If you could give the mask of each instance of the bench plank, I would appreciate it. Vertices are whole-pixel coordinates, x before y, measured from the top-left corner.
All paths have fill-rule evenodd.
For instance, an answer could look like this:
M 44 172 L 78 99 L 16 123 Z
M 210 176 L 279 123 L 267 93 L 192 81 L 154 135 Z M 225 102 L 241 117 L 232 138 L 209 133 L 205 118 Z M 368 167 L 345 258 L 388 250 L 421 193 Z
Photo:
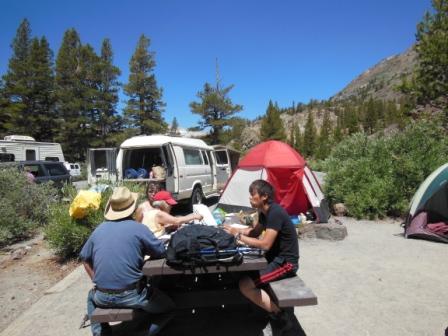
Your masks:
M 270 283 L 271 290 L 277 301 L 279 306 L 283 308 L 286 307 L 301 306 L 318 305 L 317 297 L 305 284 L 299 276 L 295 276 Z

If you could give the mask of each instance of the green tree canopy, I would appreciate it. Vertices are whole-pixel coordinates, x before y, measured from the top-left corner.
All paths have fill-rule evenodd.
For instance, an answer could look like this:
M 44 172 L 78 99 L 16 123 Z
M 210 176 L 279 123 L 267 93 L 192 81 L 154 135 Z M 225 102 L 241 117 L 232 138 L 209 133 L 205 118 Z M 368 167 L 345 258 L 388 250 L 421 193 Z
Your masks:
M 171 124 L 170 129 L 170 134 L 173 135 L 178 135 L 179 133 L 179 125 L 176 117 L 174 117 Z
M 435 99 L 441 96 L 448 97 L 448 0 L 432 0 L 432 5 L 434 9 L 433 13 L 427 12 L 422 21 L 417 27 L 416 40 L 416 49 L 418 57 L 418 64 L 415 81 L 414 93 L 416 94 L 418 102 L 422 103 L 426 103 Z
M 29 135 L 27 132 L 28 128 L 32 123 L 30 119 L 30 95 L 31 90 L 28 82 L 29 78 L 29 57 L 31 45 L 31 29 L 28 20 L 24 19 L 20 24 L 18 28 L 15 36 L 11 45 L 13 53 L 9 61 L 7 73 L 3 77 L 4 83 L 3 94 L 7 103 L 4 109 L 1 113 L 5 118 L 6 122 L 4 126 L 7 132 L 12 132 Z
M 304 134 L 303 147 L 303 154 L 308 157 L 310 157 L 314 155 L 316 151 L 317 143 L 317 133 L 312 112 L 310 111 L 308 114 L 307 120 L 305 126 Z
M 162 116 L 164 110 L 165 104 L 162 100 L 163 90 L 158 87 L 154 73 L 155 62 L 154 53 L 149 51 L 150 40 L 145 35 L 141 35 L 134 53 L 130 61 L 130 72 L 128 82 L 124 87 L 124 91 L 129 97 L 124 113 L 127 125 L 133 128 L 137 128 L 141 134 L 151 134 L 165 132 L 167 125 Z
M 233 104 L 229 96 L 229 92 L 234 88 L 233 84 L 227 87 L 221 88 L 218 82 L 215 88 L 210 83 L 205 83 L 203 90 L 197 93 L 198 102 L 194 101 L 190 103 L 191 112 L 199 115 L 202 119 L 199 123 L 199 129 L 210 129 L 210 140 L 212 144 L 218 144 L 225 128 L 232 125 L 232 120 L 234 115 L 243 109 L 243 105 Z
M 273 104 L 271 100 L 270 100 L 267 108 L 266 113 L 262 120 L 260 133 L 262 141 L 269 140 L 274 140 L 285 141 L 286 137 L 285 130 L 281 119 L 279 110 L 277 106 Z

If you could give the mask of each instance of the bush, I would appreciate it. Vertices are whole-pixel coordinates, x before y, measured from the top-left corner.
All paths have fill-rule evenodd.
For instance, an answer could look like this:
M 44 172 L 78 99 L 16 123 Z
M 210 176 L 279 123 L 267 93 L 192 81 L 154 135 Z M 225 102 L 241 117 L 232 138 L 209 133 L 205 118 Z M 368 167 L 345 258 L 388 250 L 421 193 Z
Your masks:
M 421 122 L 409 125 L 403 132 L 387 138 L 370 138 L 363 134 L 356 134 L 342 141 L 333 151 L 330 157 L 324 161 L 322 165 L 327 173 L 325 187 L 326 194 L 331 203 L 344 202 L 350 214 L 358 218 L 370 218 L 383 217 L 387 215 L 396 216 L 404 215 L 407 210 L 410 200 L 423 180 L 434 170 L 448 160 L 448 143 L 445 130 L 435 122 L 421 121 Z
M 79 253 L 82 247 L 92 232 L 104 219 L 103 213 L 109 197 L 111 193 L 111 189 L 109 189 L 102 194 L 101 203 L 98 210 L 91 210 L 85 218 L 81 219 L 73 219 L 69 214 L 69 209 L 70 205 L 77 193 L 75 187 L 68 187 L 64 190 L 66 203 L 54 204 L 50 209 L 50 216 L 48 225 L 45 230 L 45 233 L 50 245 L 55 251 L 59 255 L 64 258 L 76 257 Z
M 37 229 L 46 225 L 48 218 L 50 205 L 57 202 L 57 190 L 53 187 L 52 183 L 38 184 L 33 184 L 29 183 L 23 173 L 19 172 L 16 168 L 10 168 L 8 169 L 0 169 L 0 216 L 1 220 L 0 225 L 0 246 L 6 245 L 28 237 L 35 233 Z
M 77 194 L 77 190 L 71 185 L 66 185 L 63 189 L 65 203 L 54 204 L 50 209 L 49 223 L 45 230 L 45 233 L 50 245 L 55 251 L 59 255 L 64 258 L 69 258 L 78 256 L 85 242 L 96 227 L 104 221 L 104 212 L 108 199 L 112 193 L 113 185 L 106 181 L 101 181 L 101 184 L 108 184 L 111 186 L 106 191 L 102 193 L 100 208 L 97 210 L 91 210 L 85 218 L 81 219 L 74 219 L 69 216 L 69 208 L 71 203 Z M 141 184 L 129 182 L 122 184 L 134 192 L 139 192 L 139 199 L 138 203 L 144 199 L 146 184 Z

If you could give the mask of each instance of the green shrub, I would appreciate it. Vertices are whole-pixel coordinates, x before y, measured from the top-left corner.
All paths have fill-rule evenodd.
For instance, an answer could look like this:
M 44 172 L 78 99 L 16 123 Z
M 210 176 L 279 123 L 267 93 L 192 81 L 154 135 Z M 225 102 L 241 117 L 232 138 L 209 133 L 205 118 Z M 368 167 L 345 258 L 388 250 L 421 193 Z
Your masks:
M 448 161 L 448 142 L 445 131 L 436 122 L 423 121 L 410 125 L 402 132 L 386 138 L 379 137 L 370 138 L 363 134 L 356 134 L 342 141 L 333 151 L 330 157 L 324 161 L 322 165 L 327 173 L 325 185 L 325 192 L 331 203 L 342 202 L 346 204 L 350 215 L 360 218 L 370 218 L 383 217 L 387 215 L 397 216 L 404 215 L 407 210 L 410 200 L 418 187 L 429 174 L 439 166 Z
M 112 190 L 110 188 L 102 194 L 100 206 L 98 210 L 90 210 L 86 217 L 82 219 L 75 219 L 69 216 L 69 211 L 70 205 L 77 193 L 75 189 L 65 188 L 64 193 L 66 201 L 65 203 L 54 204 L 50 209 L 50 215 L 49 222 L 45 230 L 45 233 L 50 245 L 55 251 L 59 255 L 64 258 L 76 257 L 93 230 L 104 220 L 104 210 Z
M 0 169 L 0 247 L 28 237 L 35 233 L 37 229 L 45 225 L 49 215 L 49 206 L 57 201 L 57 190 L 53 187 L 51 183 L 39 184 L 33 184 L 29 183 L 23 173 L 14 168 Z

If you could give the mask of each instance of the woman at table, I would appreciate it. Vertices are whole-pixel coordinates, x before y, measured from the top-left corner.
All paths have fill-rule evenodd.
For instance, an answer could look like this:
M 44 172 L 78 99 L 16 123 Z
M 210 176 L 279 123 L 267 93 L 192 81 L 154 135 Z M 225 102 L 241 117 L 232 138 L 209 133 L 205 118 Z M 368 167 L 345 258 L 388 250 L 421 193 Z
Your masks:
M 249 190 L 250 195 L 249 199 L 252 207 L 258 210 L 258 223 L 252 228 L 240 229 L 229 226 L 225 226 L 225 230 L 234 235 L 238 241 L 248 246 L 261 249 L 266 251 L 266 258 L 268 262 L 266 269 L 260 271 L 258 275 L 253 277 L 246 277 L 241 279 L 239 284 L 242 294 L 254 303 L 270 313 L 270 322 L 273 327 L 279 334 L 292 326 L 286 312 L 280 309 L 274 302 L 266 290 L 268 283 L 290 277 L 295 275 L 298 269 L 298 261 L 299 255 L 297 234 L 288 214 L 280 205 L 274 202 L 274 189 L 266 180 L 256 180 L 250 185 Z M 260 235 L 264 230 L 264 235 Z
M 158 238 L 167 232 L 171 232 L 178 229 L 182 224 L 190 222 L 194 220 L 202 220 L 202 216 L 198 214 L 194 213 L 184 216 L 175 217 L 170 215 L 172 206 L 177 204 L 170 193 L 167 191 L 158 191 L 152 198 L 150 202 L 151 208 L 144 211 L 143 210 L 141 215 L 135 219 L 148 227 L 154 234 Z
M 143 217 L 143 213 L 146 211 L 153 209 L 151 203 L 155 194 L 163 189 L 161 184 L 158 182 L 152 181 L 147 184 L 145 194 L 147 199 L 144 202 L 139 205 L 136 211 L 136 220 L 140 223 Z

